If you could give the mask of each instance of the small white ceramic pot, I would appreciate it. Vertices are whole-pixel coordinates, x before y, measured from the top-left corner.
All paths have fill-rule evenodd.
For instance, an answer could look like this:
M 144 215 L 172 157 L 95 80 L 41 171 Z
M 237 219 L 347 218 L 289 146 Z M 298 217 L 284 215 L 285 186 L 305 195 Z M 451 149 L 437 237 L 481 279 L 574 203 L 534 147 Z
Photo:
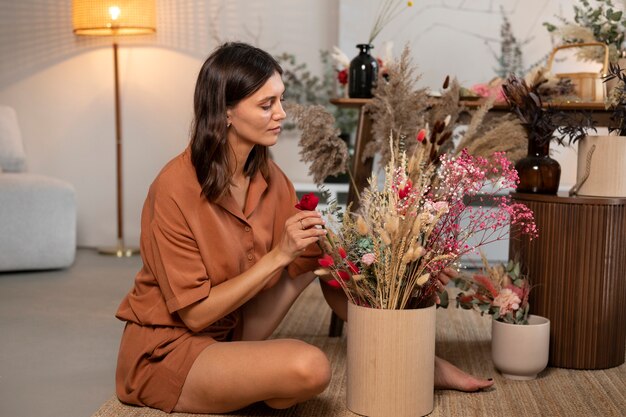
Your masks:
M 492 320 L 492 359 L 495 366 L 505 378 L 517 380 L 532 380 L 547 366 L 549 354 L 550 322 L 547 318 L 529 314 L 528 325 L 511 324 Z

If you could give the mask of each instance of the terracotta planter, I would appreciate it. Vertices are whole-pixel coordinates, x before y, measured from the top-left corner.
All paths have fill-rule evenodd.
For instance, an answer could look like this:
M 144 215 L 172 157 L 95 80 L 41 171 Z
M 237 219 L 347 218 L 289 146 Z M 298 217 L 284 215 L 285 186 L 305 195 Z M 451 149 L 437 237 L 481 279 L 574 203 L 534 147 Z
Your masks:
M 434 406 L 434 362 L 435 340 L 435 306 L 421 309 L 405 310 L 385 310 L 360 307 L 349 302 L 347 332 L 348 343 L 347 362 L 347 407 L 356 414 L 379 417 L 409 417 L 422 416 L 430 413 Z
M 576 194 L 586 196 L 613 197 L 626 197 L 626 136 L 588 136 L 579 141 L 578 151 Z
M 547 366 L 549 354 L 550 326 L 550 321 L 542 316 L 530 315 L 528 325 L 511 324 L 492 320 L 492 359 L 495 366 L 505 378 L 516 380 L 532 380 Z

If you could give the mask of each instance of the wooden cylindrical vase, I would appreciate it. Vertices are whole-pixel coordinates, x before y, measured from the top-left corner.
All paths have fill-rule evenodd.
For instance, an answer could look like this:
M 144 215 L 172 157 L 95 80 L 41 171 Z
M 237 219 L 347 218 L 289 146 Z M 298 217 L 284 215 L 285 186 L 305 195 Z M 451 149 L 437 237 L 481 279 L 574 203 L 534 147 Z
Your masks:
M 585 196 L 616 197 L 626 197 L 626 137 L 620 136 L 588 136 L 579 142 L 578 152 L 577 175 L 578 195 Z
M 402 310 L 390 310 L 366 308 L 349 303 L 347 331 L 347 406 L 351 411 L 361 415 L 376 417 L 410 417 L 423 416 L 430 413 L 434 406 L 435 313 L 435 306 L 420 309 Z

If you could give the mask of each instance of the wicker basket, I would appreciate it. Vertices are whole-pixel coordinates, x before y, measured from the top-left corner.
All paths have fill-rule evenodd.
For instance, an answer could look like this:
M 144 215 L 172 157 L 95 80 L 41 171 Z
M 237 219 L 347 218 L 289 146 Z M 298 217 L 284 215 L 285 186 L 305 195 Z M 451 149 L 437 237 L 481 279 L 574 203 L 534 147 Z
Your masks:
M 559 73 L 553 74 L 559 78 L 566 78 L 571 80 L 574 85 L 576 94 L 581 102 L 603 102 L 606 95 L 606 88 L 603 82 L 603 75 L 607 74 L 609 62 L 609 50 L 606 44 L 598 42 L 591 42 L 587 43 L 580 43 L 564 45 L 554 48 L 550 55 L 547 65 L 548 72 L 551 71 L 555 55 L 558 51 L 571 48 L 592 47 L 601 47 L 605 50 L 603 65 L 601 72 L 587 72 L 565 73 Z

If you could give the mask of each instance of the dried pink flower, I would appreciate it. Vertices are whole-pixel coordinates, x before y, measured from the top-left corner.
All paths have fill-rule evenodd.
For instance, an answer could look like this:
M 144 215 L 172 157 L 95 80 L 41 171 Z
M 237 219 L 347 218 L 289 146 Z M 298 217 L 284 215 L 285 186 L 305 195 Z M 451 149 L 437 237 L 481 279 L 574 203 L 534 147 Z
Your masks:
M 499 312 L 500 316 L 503 316 L 510 312 L 518 310 L 520 306 L 521 300 L 516 293 L 515 293 L 510 289 L 507 288 L 502 290 L 494 300 L 493 305 L 499 307 Z
M 375 261 L 375 255 L 372 253 L 365 253 L 361 258 L 361 262 L 366 265 L 368 266 L 372 265 Z

